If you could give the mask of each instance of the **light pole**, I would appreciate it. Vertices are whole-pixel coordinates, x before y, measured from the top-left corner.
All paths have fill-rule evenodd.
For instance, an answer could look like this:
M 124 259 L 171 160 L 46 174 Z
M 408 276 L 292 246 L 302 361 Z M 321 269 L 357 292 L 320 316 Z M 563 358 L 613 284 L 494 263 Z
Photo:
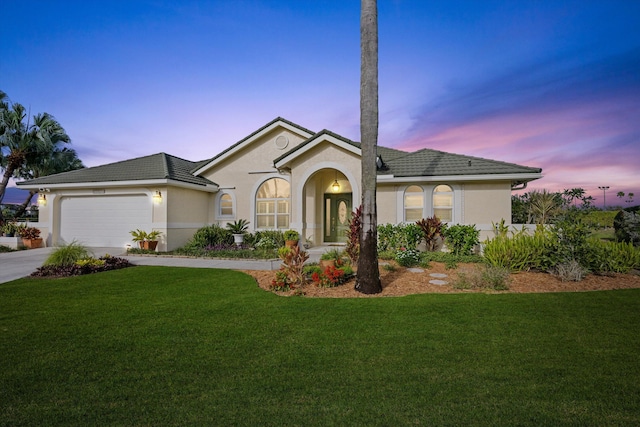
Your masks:
M 606 210 L 606 190 L 607 190 L 611 187 L 607 186 L 599 186 L 598 188 L 601 190 L 603 190 L 603 209 Z

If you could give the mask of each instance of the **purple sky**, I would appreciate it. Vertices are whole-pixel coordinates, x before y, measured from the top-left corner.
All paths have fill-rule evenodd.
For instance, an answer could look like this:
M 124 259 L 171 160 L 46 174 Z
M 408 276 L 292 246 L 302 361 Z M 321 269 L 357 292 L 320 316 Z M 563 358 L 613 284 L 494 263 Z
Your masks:
M 274 0 L 182 1 L 27 1 L 1 2 L 0 89 L 35 113 L 47 111 L 55 116 L 67 130 L 84 164 L 91 166 L 164 151 L 193 161 L 211 157 L 279 115 L 317 132 L 325 128 L 359 141 L 359 1 Z M 602 204 L 600 185 L 608 185 L 607 205 L 620 204 L 616 192 L 634 192 L 636 203 L 640 198 L 640 0 L 463 1 L 379 0 L 380 74 L 380 145 L 405 149 L 431 148 L 543 168 L 544 178 L 531 184 L 528 189 L 584 188 Z

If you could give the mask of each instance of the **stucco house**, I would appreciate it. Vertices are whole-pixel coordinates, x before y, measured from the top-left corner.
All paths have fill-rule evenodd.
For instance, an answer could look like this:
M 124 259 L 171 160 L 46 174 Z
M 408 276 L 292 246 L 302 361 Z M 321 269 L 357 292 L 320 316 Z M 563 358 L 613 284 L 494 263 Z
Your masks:
M 90 247 L 123 247 L 132 243 L 129 231 L 136 229 L 163 231 L 159 250 L 170 250 L 181 246 L 202 226 L 216 223 L 222 225 L 237 219 L 250 220 L 250 231 L 269 229 L 296 229 L 305 238 L 318 245 L 341 241 L 351 211 L 360 204 L 361 145 L 327 130 L 313 132 L 288 120 L 278 117 L 210 159 L 195 162 L 162 153 L 40 178 L 18 183 L 19 188 L 38 190 L 41 203 L 38 226 L 49 245 L 76 240 Z M 377 188 L 378 220 L 379 224 L 408 222 L 435 215 L 447 223 L 474 224 L 486 235 L 494 222 L 511 219 L 511 192 L 542 176 L 541 169 L 503 162 L 427 149 L 409 152 L 379 146 L 377 162 L 378 169 Z

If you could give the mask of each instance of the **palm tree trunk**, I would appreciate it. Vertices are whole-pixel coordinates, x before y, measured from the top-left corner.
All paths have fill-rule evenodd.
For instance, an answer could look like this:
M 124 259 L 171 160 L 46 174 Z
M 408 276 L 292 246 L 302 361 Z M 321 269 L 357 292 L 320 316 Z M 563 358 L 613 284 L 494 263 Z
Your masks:
M 15 214 L 16 219 L 24 215 L 28 206 L 36 192 L 35 190 L 29 190 L 29 195 L 26 199 L 18 209 Z
M 378 128 L 378 45 L 377 0 L 361 0 L 361 78 L 360 97 L 361 123 L 362 179 L 362 232 L 360 240 L 360 254 L 355 289 L 366 294 L 380 293 L 382 288 L 379 274 L 377 252 L 377 222 L 376 199 L 376 163 Z

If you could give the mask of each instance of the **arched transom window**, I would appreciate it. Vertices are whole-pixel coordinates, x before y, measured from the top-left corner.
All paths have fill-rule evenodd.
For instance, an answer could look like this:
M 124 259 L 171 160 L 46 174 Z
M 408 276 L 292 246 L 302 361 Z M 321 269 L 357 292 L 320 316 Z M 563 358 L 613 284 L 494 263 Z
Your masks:
M 290 220 L 290 184 L 286 180 L 279 178 L 273 178 L 264 182 L 259 188 L 256 194 L 256 224 L 258 229 L 288 229 Z
M 439 185 L 435 187 L 433 194 L 433 214 L 443 222 L 451 222 L 453 217 L 453 191 L 451 187 L 447 185 Z
M 423 190 L 420 186 L 412 185 L 405 190 L 404 199 L 404 220 L 407 222 L 414 222 L 423 218 L 424 194 Z
M 234 215 L 233 206 L 233 199 L 232 195 L 228 193 L 225 193 L 220 196 L 219 201 L 219 210 L 218 215 L 221 217 L 230 217 Z

